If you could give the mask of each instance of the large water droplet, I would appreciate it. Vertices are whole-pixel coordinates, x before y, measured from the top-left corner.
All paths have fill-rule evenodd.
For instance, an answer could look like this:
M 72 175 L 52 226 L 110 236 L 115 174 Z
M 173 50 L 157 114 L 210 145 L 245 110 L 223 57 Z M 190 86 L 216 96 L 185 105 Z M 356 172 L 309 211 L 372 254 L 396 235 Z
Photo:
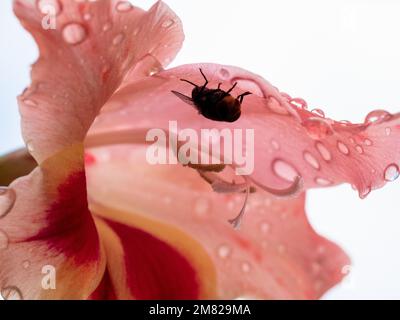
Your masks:
M 305 161 L 309 164 L 315 169 L 320 169 L 320 165 L 318 161 L 310 152 L 306 151 L 304 151 L 303 156 Z
M 0 230 L 0 250 L 4 250 L 8 248 L 9 243 L 9 239 L 7 234 L 4 231 Z
M 58 15 L 60 14 L 62 10 L 62 6 L 59 0 L 40 0 L 37 2 L 37 6 L 40 12 L 45 15 L 51 14 L 52 15 Z
M 0 187 L 0 218 L 4 217 L 10 212 L 13 207 L 16 200 L 16 194 L 14 190 L 14 189 L 6 187 Z
M 76 45 L 82 43 L 86 38 L 87 34 L 86 30 L 81 24 L 77 23 L 70 23 L 64 27 L 62 32 L 63 38 L 65 42 L 72 45 Z
M 388 112 L 384 110 L 374 110 L 367 115 L 365 119 L 365 124 L 378 123 L 380 123 L 387 120 L 391 118 L 391 114 Z
M 384 173 L 384 179 L 387 181 L 392 181 L 396 180 L 399 176 L 399 168 L 396 164 L 392 163 L 393 164 L 388 165 L 385 170 Z
M 292 182 L 296 179 L 295 178 L 300 176 L 300 175 L 294 167 L 285 161 L 278 159 L 273 162 L 272 167 L 273 170 L 276 175 L 287 181 Z
M 4 300 L 23 300 L 23 297 L 21 292 L 17 287 L 13 286 L 8 286 L 3 288 L 2 288 L 0 292 Z
M 307 119 L 302 123 L 302 124 L 306 130 L 309 136 L 313 139 L 322 139 L 329 135 L 331 135 L 333 132 L 330 125 L 328 124 L 326 120 L 322 118 L 312 117 Z
M 316 142 L 315 146 L 318 151 L 323 159 L 326 161 L 330 161 L 332 158 L 330 151 L 327 148 L 322 142 Z
M 337 147 L 339 151 L 343 154 L 347 155 L 349 154 L 349 150 L 347 146 L 343 142 L 339 140 L 337 143 Z
M 225 259 L 229 257 L 231 253 L 231 249 L 228 245 L 224 244 L 222 245 L 220 245 L 217 250 L 217 253 L 220 258 Z
M 126 12 L 130 11 L 133 7 L 131 3 L 128 1 L 121 1 L 116 4 L 116 10 L 119 12 Z

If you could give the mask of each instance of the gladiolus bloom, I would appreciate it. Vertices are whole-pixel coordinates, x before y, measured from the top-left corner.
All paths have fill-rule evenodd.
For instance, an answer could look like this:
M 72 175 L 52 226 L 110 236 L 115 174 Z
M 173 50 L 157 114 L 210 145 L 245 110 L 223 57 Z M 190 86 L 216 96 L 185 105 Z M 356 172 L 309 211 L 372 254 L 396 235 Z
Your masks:
M 32 83 L 19 98 L 23 135 L 29 152 L 38 164 L 33 171 L 0 190 L 0 287 L 3 297 L 35 299 L 229 299 L 243 296 L 278 299 L 317 299 L 343 278 L 342 267 L 349 264 L 349 259 L 338 246 L 317 234 L 309 224 L 304 209 L 306 189 L 348 183 L 353 185 L 362 197 L 398 177 L 400 117 L 381 110 L 372 111 L 361 124 L 338 122 L 324 117 L 322 112 L 308 111 L 304 100 L 284 94 L 260 76 L 236 67 L 206 63 L 185 65 L 170 69 L 164 69 L 179 51 L 184 38 L 180 20 L 164 3 L 158 2 L 147 12 L 124 1 L 46 1 L 14 0 L 14 9 L 23 26 L 32 34 L 40 49 L 40 59 L 32 66 Z M 246 144 L 239 144 L 244 154 L 253 151 L 254 167 L 250 175 L 238 176 L 233 173 L 239 165 L 234 161 L 217 169 L 179 163 L 149 164 L 147 132 L 155 128 L 171 134 L 171 121 L 200 134 L 202 129 L 215 129 L 219 132 L 251 129 L 254 134 L 253 150 L 244 150 Z M 238 83 L 231 94 L 235 97 L 246 91 L 253 92 L 243 100 L 241 118 L 231 123 L 213 121 L 202 116 L 192 107 L 177 99 L 172 90 L 190 94 L 193 87 L 179 79 L 187 79 L 196 84 L 204 82 L 199 67 L 208 76 L 211 89 L 220 86 L 227 89 Z M 43 19 L 50 19 L 48 7 L 55 16 L 56 28 L 43 28 Z M 238 231 L 229 223 L 242 209 L 244 214 Z M 13 166 L 11 160 L 0 166 Z

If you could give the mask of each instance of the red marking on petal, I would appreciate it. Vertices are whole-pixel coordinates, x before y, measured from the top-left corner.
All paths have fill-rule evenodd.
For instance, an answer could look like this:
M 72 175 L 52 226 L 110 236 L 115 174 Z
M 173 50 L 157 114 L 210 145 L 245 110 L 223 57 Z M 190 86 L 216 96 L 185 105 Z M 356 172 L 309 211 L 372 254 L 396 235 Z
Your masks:
M 73 256 L 76 264 L 82 264 L 99 259 L 99 247 L 97 231 L 88 208 L 86 186 L 86 179 L 84 171 L 79 171 L 70 175 L 65 182 L 60 185 L 57 190 L 58 192 L 57 200 L 50 205 L 47 211 L 47 227 L 43 228 L 36 236 L 30 238 L 29 241 L 40 240 L 48 241 L 50 247 L 62 253 L 67 256 Z M 88 242 L 88 239 L 93 239 L 93 242 Z
M 140 299 L 198 299 L 200 290 L 196 272 L 187 260 L 181 254 L 164 242 L 141 230 L 115 222 L 107 220 L 108 225 L 117 233 L 121 240 L 124 251 L 125 265 L 127 272 L 127 285 L 135 298 Z

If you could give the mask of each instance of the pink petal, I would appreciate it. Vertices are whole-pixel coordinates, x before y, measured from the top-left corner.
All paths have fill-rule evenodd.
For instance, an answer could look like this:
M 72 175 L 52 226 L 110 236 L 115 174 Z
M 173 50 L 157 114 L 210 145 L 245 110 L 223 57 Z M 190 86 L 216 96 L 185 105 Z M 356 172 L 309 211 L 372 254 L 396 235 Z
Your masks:
M 275 198 L 260 190 L 249 196 L 246 215 L 241 230 L 236 232 L 226 220 L 237 214 L 243 202 L 244 194 L 216 194 L 206 182 L 193 169 L 176 165 L 151 165 L 146 162 L 145 148 L 135 145 L 134 147 L 120 146 L 98 148 L 89 151 L 96 161 L 87 168 L 89 197 L 92 208 L 102 207 L 110 209 L 102 212 L 102 216 L 118 222 L 141 220 L 150 220 L 149 224 L 162 223 L 178 229 L 202 245 L 215 266 L 217 275 L 217 297 L 226 299 L 241 296 L 282 299 L 287 298 L 317 298 L 342 278 L 342 267 L 349 263 L 347 257 L 336 245 L 317 235 L 308 223 L 304 211 L 304 195 L 296 199 L 282 200 Z M 186 250 L 187 259 L 194 260 L 189 254 L 194 251 Z M 178 244 L 185 246 L 185 241 Z M 211 269 L 209 273 L 212 280 Z
M 279 93 L 277 89 L 260 77 L 244 70 L 234 67 L 211 64 L 197 64 L 182 66 L 161 72 L 155 76 L 135 81 L 120 90 L 107 104 L 105 110 L 98 118 L 87 139 L 87 146 L 137 142 L 143 143 L 146 132 L 152 128 L 161 128 L 168 131 L 168 121 L 177 121 L 179 129 L 191 128 L 196 130 L 199 135 L 202 128 L 213 129 L 255 129 L 255 167 L 251 177 L 257 185 L 279 188 L 289 187 L 296 175 L 301 175 L 305 188 L 330 186 L 346 182 L 355 186 L 363 197 L 372 189 L 380 187 L 398 176 L 400 120 L 398 115 L 391 115 L 382 111 L 377 111 L 369 115 L 364 124 L 350 124 L 326 119 L 303 108 L 305 102 L 298 98 L 289 103 L 288 95 Z M 174 90 L 190 96 L 193 87 L 188 83 L 179 81 L 180 77 L 201 85 L 204 81 L 199 71 L 200 66 L 210 81 L 208 87 L 215 88 L 220 81 L 225 91 L 235 82 L 239 82 L 232 94 L 236 96 L 247 90 L 254 93 L 244 98 L 241 118 L 234 123 L 211 121 L 201 115 L 191 106 L 178 99 L 170 90 Z
M 49 1 L 14 0 L 14 11 L 25 28 L 33 35 L 40 49 L 40 58 L 32 67 L 32 84 L 19 99 L 22 118 L 22 130 L 29 149 L 39 163 L 63 148 L 82 141 L 92 122 L 105 102 L 118 87 L 131 68 L 137 65 L 141 72 L 150 72 L 155 67 L 163 67 L 174 57 L 181 46 L 183 36 L 179 19 L 164 3 L 158 2 L 147 12 L 123 2 L 114 0 L 105 0 L 92 2 L 51 0 L 57 14 L 56 29 L 46 29 L 41 26 L 46 16 L 46 6 L 40 5 Z

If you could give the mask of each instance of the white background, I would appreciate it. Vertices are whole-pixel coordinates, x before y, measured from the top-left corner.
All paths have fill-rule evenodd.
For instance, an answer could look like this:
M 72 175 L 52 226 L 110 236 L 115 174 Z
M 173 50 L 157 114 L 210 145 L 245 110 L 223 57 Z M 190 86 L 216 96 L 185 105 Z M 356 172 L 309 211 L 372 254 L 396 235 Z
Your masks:
M 334 0 L 329 1 L 313 0 L 292 1 L 286 0 L 236 0 L 165 0 L 183 20 L 186 38 L 183 48 L 173 65 L 195 62 L 215 62 L 236 65 L 261 74 L 273 84 L 291 95 L 304 97 L 310 106 L 322 108 L 329 117 L 339 120 L 363 121 L 365 115 L 372 109 L 384 108 L 392 112 L 400 111 L 400 2 L 385 0 Z M 341 245 L 349 254 L 353 261 L 352 274 L 349 279 L 326 294 L 325 299 L 367 299 L 400 298 L 400 216 L 397 207 L 400 186 L 398 181 L 371 193 L 366 200 L 360 200 L 355 192 L 347 185 L 325 189 L 313 190 L 308 193 L 308 212 L 312 223 L 319 232 Z M 37 56 L 36 47 L 29 35 L 20 27 L 11 10 L 11 0 L 0 0 L 0 154 L 22 145 L 19 128 L 19 119 L 15 97 L 29 84 L 29 66 Z M 154 1 L 138 0 L 135 4 L 147 9 Z

